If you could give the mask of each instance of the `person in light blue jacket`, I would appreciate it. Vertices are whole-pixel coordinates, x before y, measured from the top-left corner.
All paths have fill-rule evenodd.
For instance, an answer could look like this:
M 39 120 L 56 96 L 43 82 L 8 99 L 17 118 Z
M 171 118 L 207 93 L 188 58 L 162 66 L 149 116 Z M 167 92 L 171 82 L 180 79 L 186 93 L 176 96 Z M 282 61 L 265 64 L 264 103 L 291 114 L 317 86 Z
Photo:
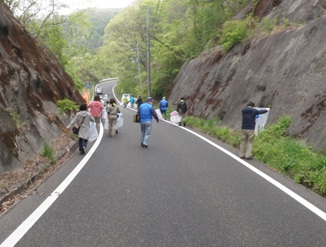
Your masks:
M 141 145 L 143 148 L 147 148 L 151 132 L 152 124 L 152 120 L 153 116 L 159 124 L 159 120 L 157 114 L 152 105 L 154 101 L 152 97 L 148 97 L 145 103 L 141 104 L 137 112 L 140 116 L 141 139 Z

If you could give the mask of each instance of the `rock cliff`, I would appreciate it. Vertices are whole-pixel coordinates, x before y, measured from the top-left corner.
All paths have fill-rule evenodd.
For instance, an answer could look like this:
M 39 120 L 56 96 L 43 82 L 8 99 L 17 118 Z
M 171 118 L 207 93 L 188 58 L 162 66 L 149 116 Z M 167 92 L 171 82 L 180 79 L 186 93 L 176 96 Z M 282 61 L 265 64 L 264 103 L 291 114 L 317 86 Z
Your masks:
M 50 52 L 40 43 L 28 33 L 14 17 L 6 5 L 0 2 L 0 113 L 1 117 L 0 140 L 0 172 L 20 168 L 25 161 L 39 153 L 42 149 L 45 141 L 49 143 L 53 140 L 61 135 L 62 129 L 69 119 L 60 115 L 55 101 L 67 98 L 80 104 L 84 100 L 79 93 L 75 90 L 73 82 L 69 75 L 65 72 L 54 55 Z
M 241 108 L 249 101 L 255 102 L 257 106 L 271 108 L 268 123 L 274 123 L 283 115 L 290 115 L 293 121 L 288 134 L 302 139 L 318 150 L 326 151 L 325 147 L 326 129 L 324 125 L 326 118 L 326 52 L 325 37 L 326 29 L 326 0 L 270 0 L 260 0 L 254 9 L 246 8 L 247 12 L 253 10 L 256 15 L 261 17 L 286 18 L 292 22 L 301 24 L 272 34 L 267 36 L 259 37 L 249 40 L 238 45 L 225 54 L 218 49 L 207 54 L 203 54 L 184 65 L 175 79 L 173 88 L 169 97 L 169 103 L 177 103 L 181 96 L 185 97 L 189 106 L 189 112 L 195 115 L 208 118 L 219 116 L 222 120 L 222 124 L 233 129 L 239 129 L 241 124 Z

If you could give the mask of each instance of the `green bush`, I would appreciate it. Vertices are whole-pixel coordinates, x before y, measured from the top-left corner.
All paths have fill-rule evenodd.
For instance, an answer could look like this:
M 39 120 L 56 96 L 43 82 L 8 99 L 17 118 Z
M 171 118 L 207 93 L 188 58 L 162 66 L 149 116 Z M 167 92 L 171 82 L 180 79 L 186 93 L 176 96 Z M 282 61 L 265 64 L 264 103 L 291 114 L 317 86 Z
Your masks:
M 67 113 L 71 111 L 77 111 L 79 109 L 76 103 L 68 99 L 63 99 L 65 100 L 58 100 L 56 103 L 57 106 L 59 107 L 60 113 Z
M 54 151 L 52 147 L 46 142 L 44 144 L 42 155 L 50 160 L 51 164 L 52 165 L 56 163 L 56 161 L 54 155 Z
M 228 21 L 223 24 L 222 30 L 222 34 L 220 38 L 220 43 L 222 44 L 224 52 L 225 51 L 229 51 L 232 47 L 248 38 L 250 36 L 251 32 L 251 31 L 255 25 L 255 20 L 250 16 L 248 16 L 248 17 L 242 20 L 236 20 Z
M 314 152 L 312 148 L 300 140 L 287 136 L 287 131 L 291 123 L 291 118 L 288 116 L 282 116 L 277 123 L 266 127 L 255 139 L 253 150 L 254 157 L 267 165 L 273 169 L 292 178 L 296 182 L 302 184 L 322 195 L 326 195 L 326 155 L 322 153 Z M 241 135 L 240 130 L 236 131 L 231 131 L 226 127 L 221 125 L 221 121 L 217 118 L 213 119 L 204 119 L 191 116 L 187 116 L 186 121 L 188 126 L 202 131 L 234 147 L 239 147 L 241 140 Z
M 244 40 L 262 35 L 269 34 L 275 30 L 282 30 L 294 24 L 290 23 L 290 22 L 287 18 L 278 19 L 264 18 L 260 20 L 254 18 L 249 14 L 245 19 L 241 20 L 233 20 L 225 22 L 222 27 L 222 33 L 220 37 L 220 42 L 223 46 L 223 50 L 227 52 L 234 46 L 239 43 L 243 42 Z
M 291 123 L 290 117 L 285 116 L 280 118 L 278 122 L 268 127 L 255 139 L 253 153 L 255 157 L 276 170 L 292 178 L 296 182 L 304 185 L 323 195 L 326 195 L 326 155 L 318 152 L 314 152 L 312 148 L 300 140 L 286 136 L 286 132 Z
M 230 130 L 230 129 L 226 127 L 221 125 L 221 120 L 218 118 L 208 119 L 206 120 L 201 118 L 190 116 L 189 115 L 186 119 L 187 126 L 193 127 L 194 128 L 199 129 L 204 132 L 234 147 L 238 147 L 240 145 L 241 137 L 240 132 Z

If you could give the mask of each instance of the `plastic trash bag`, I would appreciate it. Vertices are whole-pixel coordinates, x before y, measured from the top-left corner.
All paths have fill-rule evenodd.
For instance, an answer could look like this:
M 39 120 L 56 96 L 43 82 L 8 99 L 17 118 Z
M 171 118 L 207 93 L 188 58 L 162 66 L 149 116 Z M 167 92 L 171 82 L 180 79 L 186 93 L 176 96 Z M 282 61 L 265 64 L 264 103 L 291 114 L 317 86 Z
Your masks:
M 170 113 L 170 122 L 175 123 L 179 123 L 181 121 L 181 117 L 179 115 L 177 111 L 174 111 Z
M 96 126 L 96 123 L 94 122 L 90 122 L 89 134 L 89 138 L 88 141 L 91 142 L 92 142 L 98 138 L 98 134 Z
M 160 120 L 164 118 L 163 117 L 161 113 L 160 109 L 156 109 L 155 112 L 156 110 L 157 115 Z
M 261 108 L 255 107 L 255 109 L 260 110 L 268 110 L 268 112 L 263 114 L 261 114 L 256 116 L 256 123 L 254 132 L 256 136 L 257 135 L 262 131 L 264 130 L 264 126 L 265 126 L 268 119 L 268 115 L 269 115 L 270 108 Z
M 123 114 L 121 113 L 117 113 L 118 116 L 116 125 L 116 129 L 121 128 L 123 125 Z
M 102 116 L 104 120 L 104 129 L 107 130 L 109 129 L 109 126 L 108 121 L 109 123 L 108 119 L 108 115 L 106 111 L 105 110 L 105 114 L 104 112 Z

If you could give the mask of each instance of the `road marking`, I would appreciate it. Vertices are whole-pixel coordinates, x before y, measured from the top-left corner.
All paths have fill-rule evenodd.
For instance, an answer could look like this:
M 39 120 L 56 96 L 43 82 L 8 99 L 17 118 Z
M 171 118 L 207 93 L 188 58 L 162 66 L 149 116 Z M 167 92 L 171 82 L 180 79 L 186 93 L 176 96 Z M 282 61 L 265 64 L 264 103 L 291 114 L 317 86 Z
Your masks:
M 288 195 L 307 208 L 325 221 L 326 221 L 326 213 L 321 210 L 294 192 L 277 181 L 245 161 L 227 150 L 219 146 L 215 143 L 195 132 L 189 129 L 182 127 L 178 126 L 180 127 L 196 136 L 205 141 L 226 154 L 238 161 L 243 165 L 257 174 L 269 182 Z M 177 125 L 167 121 L 165 121 L 173 125 Z
M 219 146 L 215 143 L 195 132 L 187 128 L 182 127 L 177 124 L 171 122 L 167 120 L 162 119 L 159 121 L 163 121 L 172 125 L 177 126 L 200 138 L 226 154 L 240 162 L 243 165 L 257 174 L 291 197 L 301 204 L 314 213 L 325 221 L 326 221 L 326 213 L 315 206 L 311 203 L 294 192 L 277 181 L 245 161 L 227 150 Z M 129 108 L 132 110 L 136 111 L 137 110 Z
M 27 232 L 39 219 L 63 192 L 78 174 L 86 164 L 95 151 L 99 145 L 103 136 L 103 126 L 101 123 L 99 135 L 96 141 L 90 150 L 81 161 L 75 168 L 68 176 L 51 194 L 22 224 L 0 245 L 0 247 L 13 247 Z

